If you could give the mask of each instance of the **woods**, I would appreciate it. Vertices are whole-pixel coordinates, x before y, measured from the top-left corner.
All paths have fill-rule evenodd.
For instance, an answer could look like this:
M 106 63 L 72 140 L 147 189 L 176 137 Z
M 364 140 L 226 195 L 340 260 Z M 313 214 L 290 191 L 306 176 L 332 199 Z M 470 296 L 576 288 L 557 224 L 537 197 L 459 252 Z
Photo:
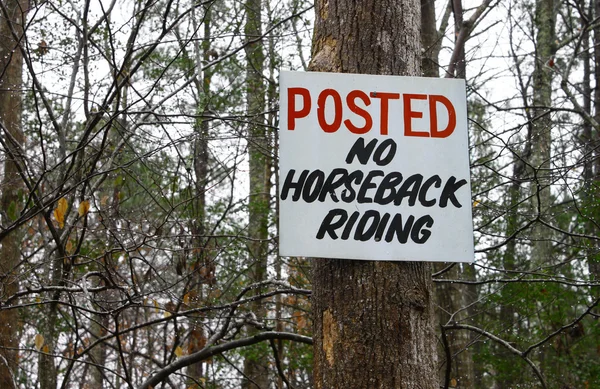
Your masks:
M 458 0 L 278 1 L 96 0 L 32 1 L 0 1 L 0 384 L 1 388 L 243 388 L 247 389 L 372 388 L 592 388 L 600 386 L 599 256 L 600 134 L 600 4 L 587 0 L 468 1 Z M 464 78 L 467 85 L 471 186 L 473 215 L 475 263 L 378 262 L 279 256 L 279 196 L 321 202 L 329 191 L 310 193 L 300 189 L 310 172 L 279 178 L 279 75 L 281 70 Z M 422 176 L 419 192 L 402 191 L 397 177 L 387 177 L 387 190 L 398 190 L 394 197 L 370 190 L 379 203 L 409 202 L 456 209 L 457 180 Z M 333 224 L 333 215 L 320 234 L 322 240 L 366 239 L 364 229 L 342 237 L 344 228 Z M 369 119 L 344 107 L 339 114 L 359 132 L 368 126 Z M 382 241 L 402 239 L 401 223 L 390 214 Z M 442 138 L 452 131 L 440 123 L 431 134 Z M 297 90 L 297 97 L 318 106 L 318 98 Z M 291 126 L 306 115 L 298 104 Z M 332 191 L 340 178 L 322 176 Z M 392 129 L 378 124 L 369 130 L 384 134 Z M 405 243 L 424 237 L 406 232 Z M 386 176 L 375 173 L 372 180 L 383 184 Z M 360 219 L 347 212 L 346 222 Z M 383 148 L 377 160 L 385 165 Z

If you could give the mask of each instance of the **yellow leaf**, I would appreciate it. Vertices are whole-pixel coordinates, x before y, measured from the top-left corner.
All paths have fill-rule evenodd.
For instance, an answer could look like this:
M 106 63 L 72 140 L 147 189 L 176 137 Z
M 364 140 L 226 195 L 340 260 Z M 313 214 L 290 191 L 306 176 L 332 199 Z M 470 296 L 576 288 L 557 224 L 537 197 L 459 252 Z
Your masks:
M 36 334 L 34 339 L 35 347 L 38 351 L 41 349 L 44 344 L 44 339 L 43 335 L 39 334 Z
M 473 208 L 478 206 L 480 203 L 480 201 L 479 200 L 475 200 L 473 203 Z
M 42 349 L 42 352 L 45 353 L 49 353 L 49 349 L 48 345 L 44 345 Z
M 165 318 L 167 318 L 171 316 L 171 313 L 167 311 L 165 311 L 164 314 L 163 314 Z
M 185 305 L 189 305 L 190 301 L 190 295 L 191 294 L 187 293 L 183 296 L 183 302 Z
M 175 350 L 174 352 L 175 354 L 178 358 L 182 356 L 183 354 L 183 350 L 179 345 Z
M 456 379 L 454 378 L 453 377 L 450 381 L 449 386 L 454 387 L 458 386 L 456 385 L 458 384 Z
M 37 303 L 41 303 L 41 298 L 38 296 L 35 297 L 35 302 Z
M 80 217 L 85 215 L 89 212 L 90 206 L 90 205 L 89 201 L 86 200 L 81 202 L 78 208 L 78 212 Z
M 64 197 L 59 200 L 56 208 L 54 211 L 54 216 L 59 225 L 59 228 L 64 228 L 65 216 L 68 208 L 68 204 L 66 199 Z
M 158 302 L 155 300 L 153 300 L 154 308 L 155 306 L 155 311 L 158 312 L 160 311 Z

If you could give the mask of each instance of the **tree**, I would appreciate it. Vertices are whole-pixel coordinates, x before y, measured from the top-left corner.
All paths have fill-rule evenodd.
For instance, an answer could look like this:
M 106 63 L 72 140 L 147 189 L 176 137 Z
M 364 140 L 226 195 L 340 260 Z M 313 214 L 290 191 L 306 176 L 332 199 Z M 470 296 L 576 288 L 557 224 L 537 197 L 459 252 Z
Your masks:
M 404 263 L 359 261 L 317 258 L 313 264 L 313 290 L 312 303 L 314 326 L 314 379 L 316 389 L 335 388 L 411 387 L 432 388 L 437 387 L 435 340 L 433 325 L 432 287 L 429 264 L 412 262 Z M 370 0 L 360 2 L 316 1 L 316 17 L 310 70 L 349 73 L 362 73 L 396 75 L 421 75 L 420 1 L 407 1 Z M 362 279 L 360 287 L 355 283 Z
M 433 386 L 588 388 L 600 386 L 598 305 L 600 141 L 600 4 L 590 0 L 549 0 L 463 2 L 422 0 L 420 4 L 383 0 L 318 2 L 312 70 L 467 78 L 476 260 L 473 267 L 441 264 L 434 271 L 432 290 L 428 264 L 399 264 L 277 257 L 277 79 L 279 67 L 306 70 L 306 44 L 312 34 L 311 4 L 302 0 L 270 1 L 191 0 L 26 2 L 0 1 L 0 260 L 1 388 L 113 387 L 118 388 L 195 387 L 230 389 L 259 384 L 263 389 L 349 387 L 370 378 L 359 352 L 384 358 L 385 387 L 402 387 L 418 369 L 418 384 Z M 417 337 L 426 360 L 393 362 L 411 341 L 408 335 Z M 438 340 L 429 325 L 433 313 L 429 296 L 440 293 Z M 315 309 L 315 383 L 311 378 L 311 309 Z M 408 322 L 417 324 L 418 333 L 386 332 L 378 317 L 405 331 Z M 358 299 L 373 303 L 373 309 L 360 308 L 366 319 L 354 324 Z M 360 292 L 348 277 L 370 280 Z M 418 15 L 422 15 L 422 48 L 419 52 Z M 250 361 L 258 356 L 259 373 L 253 374 Z M 441 350 L 437 369 L 432 357 L 435 346 Z M 309 273 L 315 263 L 313 303 Z
M 0 255 L 0 282 L 2 298 L 14 295 L 19 289 L 19 264 L 21 260 L 21 243 L 20 228 L 10 228 L 18 218 L 23 208 L 23 186 L 21 181 L 24 138 L 21 120 L 22 110 L 22 96 L 23 36 L 28 7 L 28 1 L 4 1 L 0 8 L 0 137 L 4 151 L 3 160 L 4 169 L 0 189 L 0 202 L 2 211 L 0 221 L 3 230 L 11 232 L 1 240 Z M 19 325 L 18 312 L 9 308 L 0 311 L 0 325 L 3 329 L 0 335 L 0 386 L 4 388 L 16 388 L 17 353 Z
M 251 240 L 248 244 L 248 276 L 252 283 L 260 283 L 267 278 L 268 247 L 271 188 L 271 151 L 270 138 L 266 126 L 264 114 L 266 89 L 264 83 L 265 57 L 262 40 L 257 40 L 262 34 L 262 24 L 261 20 L 263 7 L 261 0 L 247 0 L 245 4 L 246 19 L 244 29 L 246 39 L 250 42 L 245 46 L 246 60 L 246 80 L 245 84 L 246 102 L 249 121 L 248 129 L 249 191 L 248 207 L 249 211 L 248 233 Z M 244 377 L 242 383 L 242 389 L 260 389 L 269 387 L 269 381 L 268 357 L 263 348 L 250 349 L 244 361 Z M 253 312 L 261 321 L 266 315 L 266 310 L 262 301 L 257 301 L 253 306 Z M 249 335 L 257 333 L 258 329 L 250 327 Z

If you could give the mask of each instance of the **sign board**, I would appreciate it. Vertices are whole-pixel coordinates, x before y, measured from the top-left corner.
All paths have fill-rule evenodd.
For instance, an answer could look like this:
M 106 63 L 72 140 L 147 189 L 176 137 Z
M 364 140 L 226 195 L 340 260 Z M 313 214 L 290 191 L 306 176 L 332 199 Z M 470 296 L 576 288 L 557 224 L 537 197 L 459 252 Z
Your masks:
M 468 150 L 467 118 L 465 85 L 464 80 L 349 74 L 300 72 L 282 72 L 280 78 L 280 166 L 279 189 L 280 213 L 280 254 L 284 256 L 301 256 L 374 260 L 471 262 L 474 258 L 472 212 Z

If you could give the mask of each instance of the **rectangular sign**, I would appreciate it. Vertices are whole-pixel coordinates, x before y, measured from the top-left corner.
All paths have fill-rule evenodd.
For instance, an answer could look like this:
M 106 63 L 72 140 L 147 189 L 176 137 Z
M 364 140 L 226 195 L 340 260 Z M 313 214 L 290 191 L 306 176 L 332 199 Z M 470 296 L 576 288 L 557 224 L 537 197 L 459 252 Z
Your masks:
M 280 255 L 376 260 L 471 262 L 474 258 L 472 212 L 468 149 L 465 80 L 350 74 L 301 72 L 282 72 L 280 78 L 280 174 L 279 181 L 280 221 Z

